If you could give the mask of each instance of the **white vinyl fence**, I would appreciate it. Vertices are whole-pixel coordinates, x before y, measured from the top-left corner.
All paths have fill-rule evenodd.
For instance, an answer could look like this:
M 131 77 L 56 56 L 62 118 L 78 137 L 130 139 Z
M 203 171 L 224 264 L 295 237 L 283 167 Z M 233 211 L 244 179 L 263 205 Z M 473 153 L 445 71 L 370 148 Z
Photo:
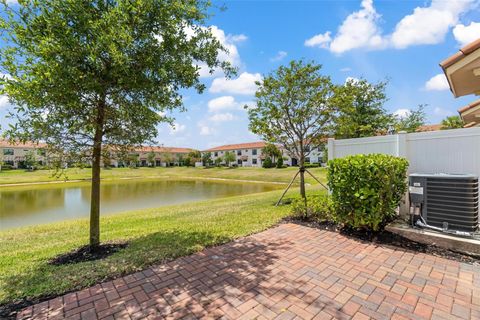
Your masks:
M 356 154 L 382 153 L 406 158 L 409 162 L 408 173 L 439 173 L 462 174 L 474 174 L 480 177 L 480 126 L 475 128 L 444 130 L 430 132 L 410 133 L 402 133 L 395 135 L 340 140 L 328 139 L 328 160 Z M 408 215 L 408 197 L 405 197 L 400 206 L 400 213 Z
M 394 135 L 340 140 L 328 139 L 328 160 L 356 154 L 361 154 L 382 153 L 406 158 L 409 162 L 409 173 L 433 173 L 474 174 L 480 176 L 480 127 L 473 128 L 444 130 L 430 132 L 408 133 L 402 133 Z

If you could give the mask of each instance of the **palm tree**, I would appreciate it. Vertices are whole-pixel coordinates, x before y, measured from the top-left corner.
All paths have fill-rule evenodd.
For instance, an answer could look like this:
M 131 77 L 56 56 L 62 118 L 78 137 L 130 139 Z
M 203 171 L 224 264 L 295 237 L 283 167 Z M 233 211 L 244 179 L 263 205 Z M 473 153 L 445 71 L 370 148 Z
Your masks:
M 454 116 L 450 116 L 441 121 L 442 126 L 441 129 L 443 130 L 448 129 L 463 128 L 464 124 L 462 118 L 456 115 Z

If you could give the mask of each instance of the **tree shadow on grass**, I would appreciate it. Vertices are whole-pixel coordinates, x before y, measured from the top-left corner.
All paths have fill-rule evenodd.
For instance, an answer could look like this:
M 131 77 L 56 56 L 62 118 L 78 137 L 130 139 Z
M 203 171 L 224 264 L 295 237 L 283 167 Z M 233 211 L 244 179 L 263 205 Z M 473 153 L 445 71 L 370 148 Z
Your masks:
M 103 260 L 88 262 L 76 265 L 56 266 L 41 265 L 27 274 L 6 278 L 7 294 L 14 295 L 19 285 L 50 283 L 58 289 L 53 295 L 108 279 L 112 275 L 130 274 L 124 277 L 102 283 L 78 292 L 69 293 L 58 299 L 50 300 L 24 310 L 20 315 L 25 316 L 40 312 L 39 316 L 58 316 L 71 317 L 76 310 L 67 305 L 72 303 L 78 306 L 92 302 L 92 297 L 109 303 L 109 308 L 101 309 L 95 304 L 97 318 L 110 315 L 150 315 L 157 316 L 172 315 L 176 318 L 187 316 L 196 317 L 213 316 L 225 314 L 228 318 L 236 318 L 252 309 L 255 313 L 273 316 L 295 314 L 295 305 L 313 314 L 323 310 L 339 320 L 346 317 L 330 292 L 310 283 L 312 279 L 321 280 L 320 270 L 306 266 L 298 267 L 286 257 L 292 254 L 293 244 L 286 240 L 258 240 L 248 237 L 220 246 L 212 246 L 229 241 L 228 237 L 206 232 L 196 231 L 189 232 L 181 230 L 159 232 L 132 240 L 127 248 Z M 69 281 L 68 285 L 60 286 L 58 281 L 63 277 Z M 193 255 L 188 254 L 198 251 L 203 247 L 210 247 Z M 154 264 L 152 268 L 130 273 Z M 88 278 L 81 273 L 90 272 Z M 117 268 L 117 272 L 111 272 L 112 268 Z

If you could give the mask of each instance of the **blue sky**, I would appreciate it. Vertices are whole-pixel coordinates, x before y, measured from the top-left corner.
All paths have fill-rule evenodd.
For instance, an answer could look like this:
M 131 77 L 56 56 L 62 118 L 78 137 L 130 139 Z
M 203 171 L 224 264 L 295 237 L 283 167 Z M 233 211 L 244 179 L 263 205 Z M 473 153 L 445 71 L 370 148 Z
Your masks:
M 166 125 L 159 125 L 158 142 L 168 146 L 192 147 L 202 149 L 221 144 L 254 141 L 260 139 L 248 131 L 248 119 L 242 105 L 253 101 L 254 81 L 292 59 L 304 58 L 314 60 L 323 65 L 323 73 L 331 76 L 334 83 L 343 83 L 347 77 L 363 77 L 373 82 L 389 79 L 387 93 L 389 100 L 384 107 L 389 111 L 402 114 L 420 104 L 427 104 L 427 123 L 438 123 L 446 116 L 456 114 L 456 110 L 474 100 L 474 96 L 455 99 L 448 89 L 439 62 L 458 51 L 461 46 L 473 40 L 480 35 L 480 0 L 408 1 L 237 1 L 213 2 L 220 7 L 224 3 L 227 11 L 213 10 L 214 15 L 209 22 L 215 34 L 230 50 L 230 54 L 223 57 L 238 67 L 238 76 L 227 82 L 220 73 L 201 78 L 208 88 L 202 96 L 189 91 L 185 92 L 186 112 L 173 114 L 176 120 L 175 130 Z M 9 106 L 5 98 L 0 98 L 0 123 L 3 127 L 6 122 L 4 115 Z

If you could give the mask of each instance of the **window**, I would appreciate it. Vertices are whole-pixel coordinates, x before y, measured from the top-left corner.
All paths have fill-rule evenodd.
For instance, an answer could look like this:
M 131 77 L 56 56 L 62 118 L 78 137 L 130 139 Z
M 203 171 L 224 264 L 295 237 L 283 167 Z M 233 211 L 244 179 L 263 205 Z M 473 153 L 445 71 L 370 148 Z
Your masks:
M 241 165 L 242 164 L 242 160 L 238 159 L 237 162 L 238 165 Z
M 14 149 L 10 149 L 11 148 L 7 149 L 3 149 L 3 155 L 14 155 Z
M 306 152 L 310 152 L 310 146 L 305 146 L 305 150 Z
M 257 149 L 252 149 L 252 155 L 257 155 Z M 255 158 L 255 160 L 256 160 L 256 159 Z
M 305 160 L 306 163 L 310 163 L 310 158 L 308 157 L 306 157 Z
M 240 150 L 238 150 L 237 153 L 238 156 L 241 156 L 242 155 L 242 151 Z
M 218 157 L 218 152 L 214 152 L 214 156 L 217 157 Z
M 252 164 L 255 164 L 253 165 L 257 164 L 257 159 L 255 158 L 256 159 L 252 159 Z M 254 148 L 254 150 L 255 150 L 255 149 Z

